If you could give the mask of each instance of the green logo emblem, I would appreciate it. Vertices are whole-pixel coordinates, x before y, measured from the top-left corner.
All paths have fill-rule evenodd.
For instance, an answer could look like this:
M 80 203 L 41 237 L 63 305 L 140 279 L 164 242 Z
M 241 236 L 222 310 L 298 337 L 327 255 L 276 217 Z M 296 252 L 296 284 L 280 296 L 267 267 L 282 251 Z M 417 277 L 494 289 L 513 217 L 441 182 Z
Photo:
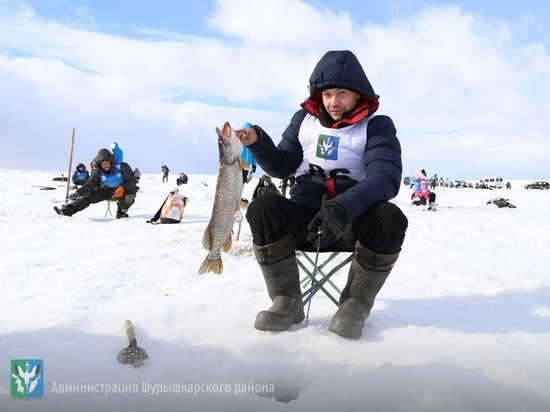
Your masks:
M 26 398 L 43 397 L 43 373 L 44 369 L 42 360 L 26 360 L 16 359 L 11 361 L 11 393 L 12 397 Z

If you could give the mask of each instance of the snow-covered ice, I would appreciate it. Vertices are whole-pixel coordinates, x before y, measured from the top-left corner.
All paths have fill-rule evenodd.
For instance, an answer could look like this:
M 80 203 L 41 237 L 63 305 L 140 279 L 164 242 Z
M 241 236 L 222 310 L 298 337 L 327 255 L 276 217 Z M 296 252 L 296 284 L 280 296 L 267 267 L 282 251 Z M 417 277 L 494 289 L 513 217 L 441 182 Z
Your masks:
M 163 185 L 160 174 L 143 174 L 135 205 L 129 210 L 130 218 L 117 220 L 105 215 L 106 203 L 96 204 L 70 218 L 54 214 L 52 198 L 64 199 L 65 186 L 47 192 L 32 185 L 51 185 L 56 171 L 0 170 L 0 370 L 0 411 L 15 411 L 337 411 L 546 411 L 550 410 L 550 191 L 526 191 L 522 181 L 512 181 L 512 190 L 436 189 L 439 211 L 430 213 L 409 205 L 410 189 L 405 185 L 395 200 L 408 217 L 409 226 L 400 259 L 379 295 L 360 340 L 350 341 L 326 330 L 336 306 L 320 293 L 313 298 L 309 321 L 280 334 L 254 330 L 255 314 L 271 305 L 253 252 L 249 227 L 245 220 L 231 253 L 223 254 L 224 274 L 196 274 L 206 253 L 200 242 L 211 213 L 216 175 L 189 175 L 189 184 L 179 187 L 190 200 L 182 223 L 174 225 L 147 225 L 176 181 Z M 43 359 L 43 397 L 36 399 L 12 398 L 10 366 L 11 359 Z M 140 369 L 116 362 L 117 353 L 128 344 L 123 327 L 125 319 L 133 320 L 139 346 L 147 350 L 150 359 Z M 517 209 L 501 209 L 485 203 L 494 196 L 508 197 Z M 348 268 L 333 277 L 343 287 Z M 255 180 L 244 187 L 250 199 Z

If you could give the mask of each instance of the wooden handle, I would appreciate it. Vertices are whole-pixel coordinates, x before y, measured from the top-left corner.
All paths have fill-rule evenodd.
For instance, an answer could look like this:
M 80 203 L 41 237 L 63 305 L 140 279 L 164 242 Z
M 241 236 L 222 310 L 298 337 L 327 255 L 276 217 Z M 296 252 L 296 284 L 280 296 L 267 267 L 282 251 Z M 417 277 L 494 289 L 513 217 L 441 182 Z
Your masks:
M 70 152 L 69 167 L 67 179 L 67 185 L 65 198 L 68 198 L 69 196 L 70 187 L 71 183 L 72 168 L 73 152 L 74 148 L 75 132 L 75 128 L 73 128 L 72 132 L 71 147 Z
M 135 340 L 135 333 L 132 322 L 130 320 L 126 320 L 124 324 L 124 328 L 125 328 L 128 339 L 129 343 L 130 342 L 133 340 Z

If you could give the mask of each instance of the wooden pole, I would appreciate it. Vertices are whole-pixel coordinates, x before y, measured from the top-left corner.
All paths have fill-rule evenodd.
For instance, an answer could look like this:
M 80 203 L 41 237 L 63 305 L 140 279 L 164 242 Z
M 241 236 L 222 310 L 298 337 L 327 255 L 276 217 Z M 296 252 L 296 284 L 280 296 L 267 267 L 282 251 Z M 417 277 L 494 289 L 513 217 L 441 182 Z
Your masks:
M 72 164 L 73 154 L 75 135 L 75 128 L 73 128 L 72 133 L 71 145 L 69 163 L 69 168 L 67 178 L 67 185 L 65 198 L 67 199 L 69 197 L 69 193 L 71 181 Z

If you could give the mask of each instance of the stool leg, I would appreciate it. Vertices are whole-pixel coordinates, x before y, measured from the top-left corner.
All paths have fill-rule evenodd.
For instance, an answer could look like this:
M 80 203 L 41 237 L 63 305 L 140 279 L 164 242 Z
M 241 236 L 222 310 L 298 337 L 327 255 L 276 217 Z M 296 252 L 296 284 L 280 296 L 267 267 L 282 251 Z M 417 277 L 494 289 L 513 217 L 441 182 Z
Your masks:
M 310 288 L 302 293 L 304 305 L 308 303 L 311 298 L 320 290 L 337 306 L 339 305 L 338 299 L 342 292 L 330 278 L 350 262 L 353 256 L 353 252 L 343 261 L 337 264 L 333 268 L 328 268 L 329 263 L 342 253 L 346 252 L 332 252 L 323 262 L 317 265 L 317 274 L 319 275 L 315 280 L 315 284 L 312 294 Z M 313 275 L 313 271 L 310 267 L 315 268 L 315 261 L 309 256 L 308 252 L 299 251 L 297 258 L 298 265 L 305 275 L 301 280 L 301 284 L 306 288 L 311 282 Z M 334 291 L 332 292 L 324 286 L 326 284 L 331 287 Z M 309 267 L 305 265 L 309 263 Z

